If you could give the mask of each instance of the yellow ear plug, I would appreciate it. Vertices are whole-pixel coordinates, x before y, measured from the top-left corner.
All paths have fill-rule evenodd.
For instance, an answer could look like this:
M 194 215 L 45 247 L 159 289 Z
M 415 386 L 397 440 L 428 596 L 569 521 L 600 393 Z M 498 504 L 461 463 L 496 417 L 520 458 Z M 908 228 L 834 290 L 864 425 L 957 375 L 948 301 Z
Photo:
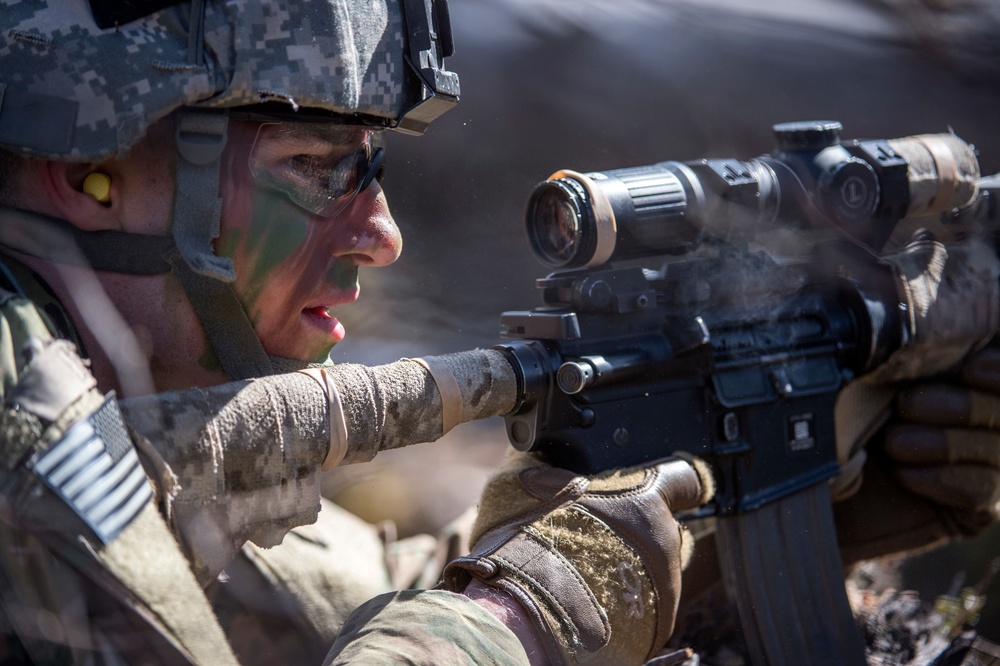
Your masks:
M 92 196 L 99 202 L 106 203 L 110 201 L 110 191 L 111 181 L 110 177 L 106 174 L 98 172 L 93 172 L 86 177 L 83 184 L 83 192 Z

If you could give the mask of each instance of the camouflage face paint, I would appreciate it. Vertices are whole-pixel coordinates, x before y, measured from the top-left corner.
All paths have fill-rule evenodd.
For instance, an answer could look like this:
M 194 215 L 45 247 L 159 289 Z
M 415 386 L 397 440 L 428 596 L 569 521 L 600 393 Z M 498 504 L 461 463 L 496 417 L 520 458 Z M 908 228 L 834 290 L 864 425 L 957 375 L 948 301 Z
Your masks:
M 277 271 L 281 270 L 284 264 L 307 252 L 303 247 L 310 234 L 310 223 L 305 214 L 275 193 L 255 188 L 251 196 L 251 216 L 241 250 L 245 255 L 245 260 L 248 271 L 245 275 L 246 285 L 240 298 L 247 312 L 253 315 L 261 292 Z

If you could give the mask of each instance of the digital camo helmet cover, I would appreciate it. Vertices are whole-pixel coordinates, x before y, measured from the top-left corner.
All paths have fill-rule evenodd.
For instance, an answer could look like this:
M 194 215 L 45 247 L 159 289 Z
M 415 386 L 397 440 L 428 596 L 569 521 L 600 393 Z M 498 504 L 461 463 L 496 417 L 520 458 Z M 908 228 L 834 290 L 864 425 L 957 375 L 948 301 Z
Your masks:
M 25 156 L 90 162 L 124 155 L 153 123 L 181 107 L 232 108 L 279 101 L 292 110 L 363 116 L 393 127 L 421 133 L 426 124 L 457 100 L 458 78 L 438 65 L 451 51 L 447 20 L 443 3 L 420 0 L 285 0 L 278 1 L 196 0 L 174 4 L 127 22 L 116 21 L 115 7 L 161 7 L 171 0 L 92 0 L 4 0 L 0 39 L 0 145 Z M 428 100 L 421 113 L 412 112 Z

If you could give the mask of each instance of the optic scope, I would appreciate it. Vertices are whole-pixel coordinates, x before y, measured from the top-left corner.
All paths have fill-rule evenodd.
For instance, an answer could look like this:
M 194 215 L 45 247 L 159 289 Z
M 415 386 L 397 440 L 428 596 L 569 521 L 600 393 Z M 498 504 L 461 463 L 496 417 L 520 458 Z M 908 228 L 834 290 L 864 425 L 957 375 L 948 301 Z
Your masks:
M 537 257 L 546 265 L 561 269 L 589 268 L 615 260 L 684 253 L 709 240 L 736 243 L 750 241 L 756 233 L 778 226 L 804 230 L 837 230 L 877 251 L 886 243 L 897 222 L 905 216 L 941 213 L 966 206 L 976 195 L 979 170 L 973 147 L 951 134 L 923 135 L 894 139 L 840 141 L 842 125 L 835 121 L 806 121 L 774 125 L 775 151 L 746 161 L 730 158 L 662 162 L 650 165 L 584 174 L 567 170 L 559 171 L 537 186 L 529 198 L 526 219 L 529 242 Z

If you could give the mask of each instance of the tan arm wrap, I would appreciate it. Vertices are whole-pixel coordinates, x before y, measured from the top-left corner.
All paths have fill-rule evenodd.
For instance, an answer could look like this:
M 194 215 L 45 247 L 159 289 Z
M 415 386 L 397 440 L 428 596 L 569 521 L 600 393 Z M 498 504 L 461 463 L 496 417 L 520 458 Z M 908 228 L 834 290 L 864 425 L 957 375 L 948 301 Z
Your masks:
M 427 366 L 435 367 L 440 384 L 425 365 L 407 359 L 376 367 L 347 364 L 336 365 L 331 371 L 342 397 L 350 444 L 344 463 L 368 461 L 379 451 L 438 439 L 451 425 L 508 413 L 515 405 L 517 388 L 513 369 L 502 352 L 491 350 L 474 350 L 423 359 Z M 450 384 L 449 374 L 456 385 L 443 389 L 448 392 L 443 402 L 441 386 Z M 442 418 L 444 402 L 451 403 L 446 418 Z
M 326 367 L 318 367 L 301 370 L 299 372 L 311 377 L 318 382 L 329 402 L 329 448 L 326 456 L 321 466 L 321 470 L 327 471 L 339 465 L 346 455 L 349 446 L 347 426 L 342 403 L 339 392 Z
M 402 360 L 416 363 L 427 370 L 433 379 L 438 389 L 442 404 L 442 436 L 458 425 L 463 422 L 462 417 L 462 394 L 457 381 L 448 366 L 437 357 L 428 357 L 426 358 L 410 358 Z
M 910 199 L 907 215 L 913 216 L 939 213 L 966 206 L 973 198 L 978 190 L 979 166 L 973 147 L 952 134 L 933 134 L 912 136 L 887 141 L 894 151 L 909 161 L 908 172 Z
M 252 381 L 234 382 L 204 389 L 191 389 L 122 400 L 121 407 L 126 422 L 148 440 L 173 470 L 183 488 L 206 499 L 227 494 L 235 484 L 245 491 L 296 479 L 301 469 L 316 469 L 329 453 L 329 400 L 315 380 L 295 372 Z

